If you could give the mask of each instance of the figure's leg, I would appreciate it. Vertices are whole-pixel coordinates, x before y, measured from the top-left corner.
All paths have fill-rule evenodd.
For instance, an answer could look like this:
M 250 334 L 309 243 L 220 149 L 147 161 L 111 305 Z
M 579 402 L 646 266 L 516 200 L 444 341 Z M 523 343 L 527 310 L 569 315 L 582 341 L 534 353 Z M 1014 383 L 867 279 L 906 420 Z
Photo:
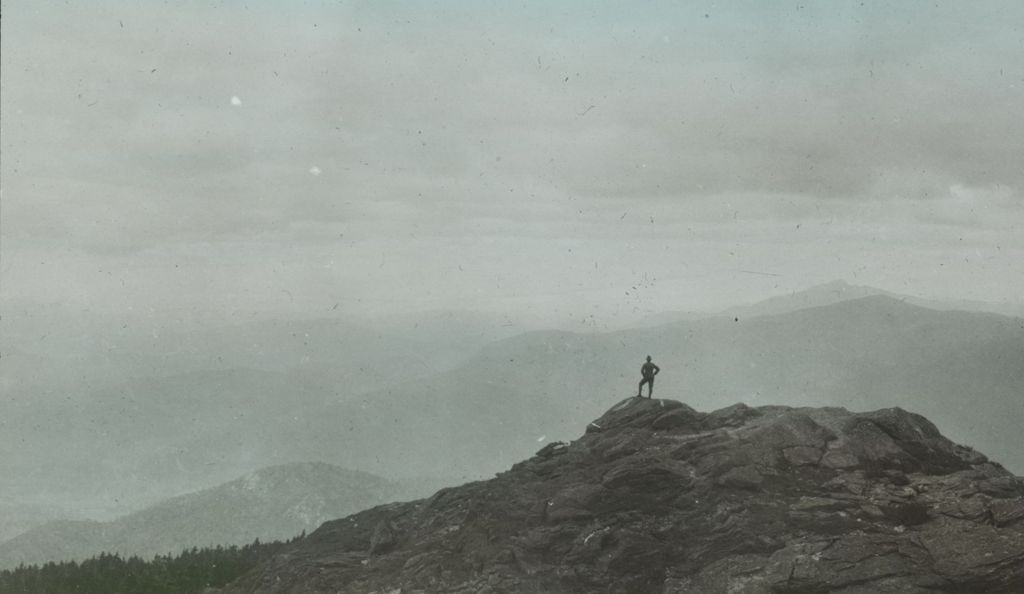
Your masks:
M 649 394 L 647 396 L 652 399 L 654 378 L 652 376 L 648 381 Z
M 641 397 L 642 395 L 642 390 L 643 386 L 646 381 L 646 379 L 642 379 L 639 383 L 637 397 Z

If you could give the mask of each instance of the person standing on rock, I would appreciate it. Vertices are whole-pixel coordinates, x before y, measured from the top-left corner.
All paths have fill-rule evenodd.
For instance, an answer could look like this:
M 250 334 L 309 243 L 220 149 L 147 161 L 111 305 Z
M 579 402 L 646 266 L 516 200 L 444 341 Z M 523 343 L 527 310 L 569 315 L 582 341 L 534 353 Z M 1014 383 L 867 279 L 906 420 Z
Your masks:
M 652 398 L 654 378 L 660 371 L 660 368 L 652 362 L 652 358 L 649 354 L 646 358 L 646 363 L 643 364 L 641 368 L 642 379 L 639 384 L 637 397 L 642 397 L 642 389 L 645 383 L 648 385 L 648 398 Z

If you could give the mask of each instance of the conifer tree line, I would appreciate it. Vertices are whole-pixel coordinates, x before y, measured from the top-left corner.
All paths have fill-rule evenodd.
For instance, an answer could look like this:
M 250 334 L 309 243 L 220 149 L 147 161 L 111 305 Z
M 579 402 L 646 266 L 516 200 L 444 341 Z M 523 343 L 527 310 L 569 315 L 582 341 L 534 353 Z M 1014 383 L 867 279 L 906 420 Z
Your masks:
M 242 546 L 218 546 L 214 548 L 193 548 L 176 555 L 161 555 L 147 561 L 137 556 L 123 558 L 117 554 L 105 553 L 81 562 L 70 561 L 27 566 L 23 565 L 15 569 L 0 571 L 0 594 L 200 594 L 205 590 L 226 585 L 277 553 L 287 545 L 304 538 L 304 534 L 286 542 L 261 543 L 257 538 L 253 543 Z

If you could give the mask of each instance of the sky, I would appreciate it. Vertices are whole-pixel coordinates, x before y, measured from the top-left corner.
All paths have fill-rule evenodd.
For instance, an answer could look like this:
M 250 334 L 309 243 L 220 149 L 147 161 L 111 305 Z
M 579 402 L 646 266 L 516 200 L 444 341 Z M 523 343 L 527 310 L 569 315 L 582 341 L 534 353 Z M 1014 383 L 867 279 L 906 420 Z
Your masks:
M 501 313 L 553 326 L 589 319 L 614 327 L 665 310 L 715 310 L 838 279 L 923 297 L 1022 303 L 1024 293 L 1024 5 L 1019 2 L 390 2 L 60 2 L 3 1 L 0 91 L 0 307 L 44 326 L 67 316 L 146 317 L 159 323 L 229 323 L 254 317 L 381 316 L 420 310 L 465 309 Z

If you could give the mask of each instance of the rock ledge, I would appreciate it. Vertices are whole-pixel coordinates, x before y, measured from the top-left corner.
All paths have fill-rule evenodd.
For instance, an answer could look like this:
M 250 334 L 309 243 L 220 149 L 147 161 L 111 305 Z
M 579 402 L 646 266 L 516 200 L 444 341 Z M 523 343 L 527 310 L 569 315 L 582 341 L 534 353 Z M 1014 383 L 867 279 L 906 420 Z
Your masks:
M 950 442 L 924 417 L 895 408 L 859 414 L 836 408 L 748 407 L 741 404 L 704 414 L 676 401 L 627 398 L 590 424 L 577 442 L 548 444 L 534 456 L 492 479 L 443 490 L 426 500 L 377 507 L 325 525 L 282 555 L 228 588 L 227 592 L 438 593 L 533 593 L 634 592 L 751 594 L 831 592 L 844 593 L 1024 592 L 1024 482 L 976 451 Z

